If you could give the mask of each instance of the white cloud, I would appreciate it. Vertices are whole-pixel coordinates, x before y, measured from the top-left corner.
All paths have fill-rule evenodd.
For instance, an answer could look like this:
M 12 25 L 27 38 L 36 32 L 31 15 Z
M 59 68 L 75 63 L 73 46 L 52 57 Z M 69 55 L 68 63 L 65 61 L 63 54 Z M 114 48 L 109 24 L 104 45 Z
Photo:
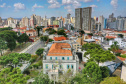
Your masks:
M 39 8 L 44 8 L 44 7 L 36 4 L 32 7 L 32 11 L 34 11 L 34 9 Z
M 99 7 L 96 5 L 90 5 L 90 7 L 95 8 Z
M 20 10 L 24 10 L 25 9 L 25 5 L 21 3 L 15 3 L 14 6 L 16 11 Z
M 6 3 L 2 3 L 4 4 L 0 5 L 1 8 L 4 8 L 6 5 Z
M 70 5 L 68 5 L 63 8 L 66 9 L 68 13 L 71 13 L 72 15 L 73 11 L 72 6 Z
M 118 6 L 118 0 L 111 0 L 111 3 L 110 3 L 114 8 L 116 10 Z
M 48 8 L 57 8 L 61 7 L 61 4 L 56 0 L 48 0 L 48 3 L 50 3 L 50 7 L 49 5 Z
M 94 0 L 82 0 L 85 2 L 92 2 Z

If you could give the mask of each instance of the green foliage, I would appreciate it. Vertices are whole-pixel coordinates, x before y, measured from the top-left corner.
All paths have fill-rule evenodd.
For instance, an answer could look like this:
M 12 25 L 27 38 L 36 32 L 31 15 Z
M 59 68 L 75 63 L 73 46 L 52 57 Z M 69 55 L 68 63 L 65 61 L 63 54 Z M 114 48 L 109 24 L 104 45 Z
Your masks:
M 40 30 L 41 30 L 45 27 L 43 26 L 38 26 L 34 29 L 36 29 L 38 33 L 38 36 L 40 36 Z
M 49 39 L 49 42 L 55 41 L 53 39 Z
M 31 77 L 28 76 L 23 76 L 25 75 L 21 74 L 21 70 L 18 68 L 14 68 L 11 72 L 11 69 L 9 68 L 3 68 L 5 69 L 1 70 L 0 75 L 1 73 L 0 78 L 0 84 L 26 84 L 28 79 Z
M 79 30 L 79 34 L 80 34 L 82 38 L 83 33 L 84 34 L 86 33 L 82 30 Z
M 50 38 L 47 36 L 41 36 L 40 39 L 42 41 L 46 41 Z
M 31 55 L 26 53 L 20 53 L 22 54 L 16 53 L 12 53 L 6 56 L 2 56 L 0 59 L 0 64 L 6 66 L 8 64 L 12 66 L 17 67 L 17 66 L 19 63 L 20 62 L 28 60 L 27 61 L 31 58 Z
M 126 58 L 126 54 L 124 54 L 119 57 Z
M 82 50 L 95 49 L 101 49 L 101 46 L 100 45 L 93 43 L 89 43 L 91 44 L 87 43 L 83 45 L 82 46 Z
M 60 35 L 64 35 L 66 38 L 67 36 L 64 30 L 60 30 L 56 32 L 58 33 L 56 34 Z
M 119 56 L 121 55 L 121 53 L 117 53 L 114 55 Z
M 109 71 L 108 67 L 104 66 L 102 67 L 100 67 L 102 74 L 102 78 L 105 78 L 111 76 L 109 75 Z
M 93 33 L 88 33 L 88 35 L 93 36 Z
M 71 26 L 71 30 L 74 30 L 74 28 L 75 27 Z
M 114 44 L 112 44 L 110 50 L 114 52 L 119 49 L 119 47 L 118 42 L 114 42 Z
M 39 48 L 35 53 L 39 56 L 41 56 L 41 54 L 43 54 L 44 49 L 43 48 Z
M 94 62 L 90 62 L 88 63 L 87 64 L 85 68 L 84 68 L 82 72 L 84 76 L 82 77 L 85 79 L 85 83 L 93 84 L 97 84 L 100 83 L 101 79 L 102 81 L 102 73 L 100 67 Z
M 6 41 L 2 38 L 0 36 L 0 47 L 1 57 L 2 55 L 2 51 L 7 49 L 7 45 Z
M 25 33 L 24 33 L 18 37 L 17 41 L 20 43 L 27 42 L 29 40 L 29 36 Z
M 104 79 L 105 80 L 100 83 L 101 84 L 126 84 L 126 82 L 124 82 L 124 81 L 119 78 L 121 77 L 108 77 Z
M 118 34 L 119 37 L 122 38 L 125 36 L 122 34 Z
M 99 49 L 95 48 L 96 49 L 88 49 L 86 53 L 85 51 L 84 58 L 85 56 L 88 60 L 89 61 L 96 61 L 99 65 L 99 61 L 100 62 L 110 61 L 115 59 L 115 56 L 109 51 L 104 51 L 103 49 Z M 87 56 L 90 55 L 90 57 Z
M 11 51 L 15 49 L 16 45 L 17 36 L 16 32 L 7 30 L 0 32 L 0 37 L 5 39 L 6 43 L 7 41 L 7 46 Z
M 39 75 L 39 76 L 36 77 L 34 82 L 31 84 L 51 84 L 51 82 L 48 76 L 49 75 L 43 74 L 43 73 L 42 71 Z
M 49 34 L 55 34 L 56 32 L 57 31 L 51 28 L 49 28 L 45 30 L 49 32 Z
M 6 27 L 4 28 L 0 28 L 0 31 L 9 30 L 14 29 L 10 27 Z

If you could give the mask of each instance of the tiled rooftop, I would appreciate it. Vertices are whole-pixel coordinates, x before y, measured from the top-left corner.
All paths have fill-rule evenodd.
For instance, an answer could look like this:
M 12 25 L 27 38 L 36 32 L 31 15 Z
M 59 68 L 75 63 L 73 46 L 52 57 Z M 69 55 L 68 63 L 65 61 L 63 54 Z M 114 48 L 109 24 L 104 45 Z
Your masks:
M 61 49 L 64 48 L 71 48 L 70 44 L 66 43 L 56 43 L 52 44 L 52 45 L 49 51 L 47 56 L 72 56 L 72 54 L 71 50 Z
M 57 41 L 67 40 L 67 38 L 63 36 L 61 37 L 54 37 L 54 40 Z

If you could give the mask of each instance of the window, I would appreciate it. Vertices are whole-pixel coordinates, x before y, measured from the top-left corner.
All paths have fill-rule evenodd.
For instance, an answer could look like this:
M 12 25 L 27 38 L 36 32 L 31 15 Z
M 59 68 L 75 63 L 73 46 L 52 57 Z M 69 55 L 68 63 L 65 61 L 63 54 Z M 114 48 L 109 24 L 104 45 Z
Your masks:
M 50 60 L 52 60 L 52 57 L 50 57 Z
M 46 64 L 46 69 L 48 69 L 48 64 Z
M 52 64 L 52 68 L 53 70 L 53 66 Z
M 71 69 L 73 69 L 73 65 L 71 65 Z
M 63 58 L 62 56 L 62 60 L 65 60 L 64 56 Z
M 57 60 L 57 57 L 55 57 L 55 60 Z
M 67 57 L 67 60 L 69 60 L 69 57 Z
M 67 65 L 67 69 L 69 69 L 69 65 Z

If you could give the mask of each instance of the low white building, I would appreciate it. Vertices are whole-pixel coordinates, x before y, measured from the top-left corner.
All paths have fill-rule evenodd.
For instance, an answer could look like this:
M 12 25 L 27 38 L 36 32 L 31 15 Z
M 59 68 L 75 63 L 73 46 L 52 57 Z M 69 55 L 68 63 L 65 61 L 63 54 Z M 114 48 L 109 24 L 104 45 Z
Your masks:
M 52 44 L 50 49 L 48 48 L 45 50 L 43 58 L 43 72 L 44 74 L 48 74 L 50 79 L 52 79 L 53 81 L 54 77 L 57 82 L 58 80 L 59 74 L 63 74 L 65 73 L 70 69 L 73 73 L 73 75 L 78 71 L 79 67 L 79 61 L 78 57 L 75 52 L 72 48 L 70 44 L 66 43 L 55 43 L 53 44 Z

